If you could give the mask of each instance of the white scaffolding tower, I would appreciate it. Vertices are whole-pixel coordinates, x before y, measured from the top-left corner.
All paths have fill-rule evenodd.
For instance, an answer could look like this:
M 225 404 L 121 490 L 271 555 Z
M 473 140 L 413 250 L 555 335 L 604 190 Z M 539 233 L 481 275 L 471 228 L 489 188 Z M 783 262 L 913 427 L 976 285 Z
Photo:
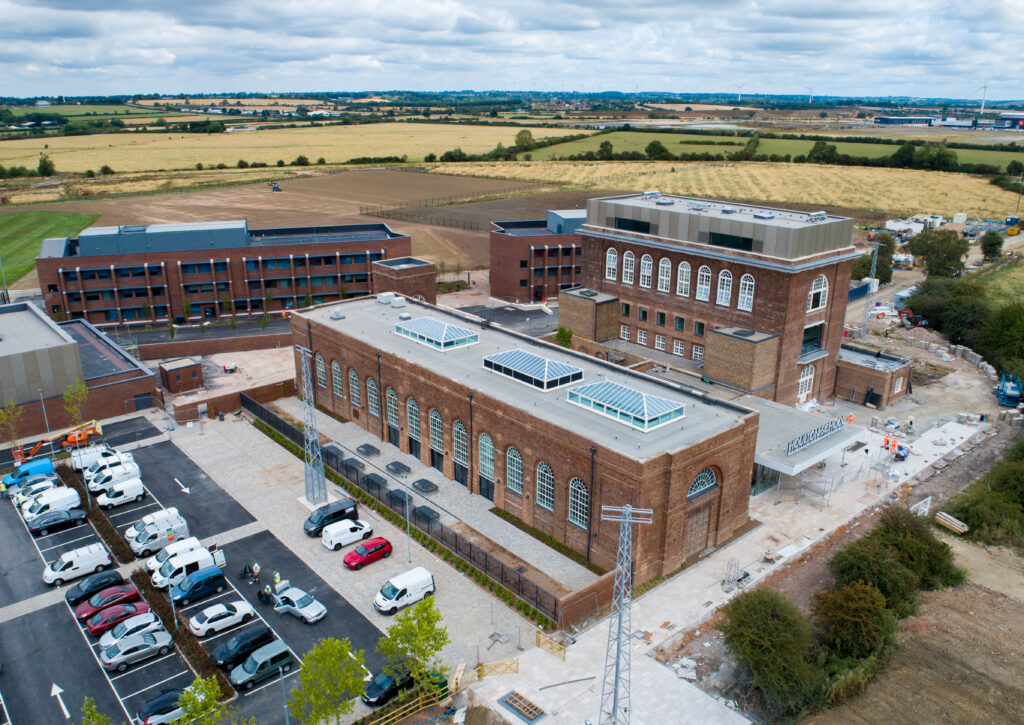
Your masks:
M 318 429 L 316 422 L 314 396 L 311 369 L 312 352 L 302 346 L 296 346 L 302 357 L 302 385 L 304 448 L 305 458 L 304 474 L 305 482 L 305 495 L 308 502 L 315 505 L 326 502 L 327 498 L 324 469 Z

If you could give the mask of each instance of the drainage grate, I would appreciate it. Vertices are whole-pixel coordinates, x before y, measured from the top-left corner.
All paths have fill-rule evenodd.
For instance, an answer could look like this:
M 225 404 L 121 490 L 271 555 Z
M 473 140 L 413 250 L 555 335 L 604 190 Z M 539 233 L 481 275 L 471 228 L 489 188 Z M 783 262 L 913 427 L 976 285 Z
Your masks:
M 542 709 L 515 691 L 511 691 L 504 699 L 505 704 L 513 709 L 530 721 L 535 720 L 545 713 Z

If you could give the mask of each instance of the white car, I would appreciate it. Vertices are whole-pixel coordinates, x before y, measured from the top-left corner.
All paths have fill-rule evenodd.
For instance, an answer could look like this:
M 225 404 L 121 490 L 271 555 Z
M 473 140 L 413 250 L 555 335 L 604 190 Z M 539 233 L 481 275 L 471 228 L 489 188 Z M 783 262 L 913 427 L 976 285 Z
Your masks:
M 102 635 L 99 644 L 101 650 L 106 649 L 126 637 L 136 634 L 150 633 L 157 631 L 164 631 L 164 626 L 158 616 L 152 612 L 147 612 L 129 618 L 121 622 L 116 626 Z
M 55 477 L 49 476 L 33 476 L 12 497 L 16 506 L 20 507 L 27 501 L 46 490 L 57 487 L 62 484 Z
M 219 603 L 206 608 L 189 620 L 189 629 L 198 637 L 202 637 L 219 632 L 249 620 L 256 616 L 251 605 L 243 600 L 237 600 L 227 604 Z
M 323 530 L 321 541 L 326 548 L 338 551 L 344 546 L 370 538 L 373 532 L 372 526 L 364 521 L 346 519 L 326 526 Z

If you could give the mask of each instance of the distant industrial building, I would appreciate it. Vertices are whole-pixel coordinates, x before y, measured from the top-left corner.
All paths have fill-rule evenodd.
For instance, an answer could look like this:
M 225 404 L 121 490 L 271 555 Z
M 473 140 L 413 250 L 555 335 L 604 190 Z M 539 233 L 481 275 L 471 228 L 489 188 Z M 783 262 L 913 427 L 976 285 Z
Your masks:
M 1001 114 L 994 122 L 995 129 L 1009 129 L 1024 130 L 1024 113 L 1018 112 L 1009 112 Z
M 546 220 L 493 222 L 490 234 L 490 269 L 489 278 L 492 297 L 516 303 L 537 303 L 556 298 L 561 291 L 578 286 L 580 282 L 582 251 L 578 231 L 586 218 L 586 209 L 549 211 Z
M 873 121 L 877 125 L 908 125 L 931 126 L 937 117 L 929 116 L 876 116 Z
M 250 229 L 245 220 L 87 228 L 76 238 L 45 239 L 36 264 L 45 311 L 55 319 L 83 319 L 98 326 L 153 321 L 185 323 L 196 320 L 210 320 L 227 315 L 251 316 L 370 293 L 373 289 L 373 263 L 411 255 L 411 241 L 407 235 L 395 233 L 386 224 Z

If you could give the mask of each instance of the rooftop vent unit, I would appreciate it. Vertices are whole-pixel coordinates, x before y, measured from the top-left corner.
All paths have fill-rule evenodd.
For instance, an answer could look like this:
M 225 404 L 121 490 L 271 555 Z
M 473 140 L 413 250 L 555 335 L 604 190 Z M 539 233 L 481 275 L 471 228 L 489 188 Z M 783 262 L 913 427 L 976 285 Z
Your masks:
M 776 218 L 773 213 L 762 211 L 758 211 L 753 214 L 754 218 L 764 220 L 768 220 Z
M 737 208 L 729 206 L 723 206 L 720 211 L 724 214 L 733 214 L 739 211 Z
M 656 190 L 647 190 L 642 193 L 642 199 L 655 199 L 660 197 L 660 191 Z
M 596 297 L 598 293 L 596 291 L 589 289 L 584 289 L 580 291 L 580 295 L 586 297 Z
M 395 294 L 392 292 L 383 292 L 376 295 L 376 302 L 383 304 L 391 304 L 395 297 Z
M 744 328 L 735 330 L 734 334 L 737 336 L 746 337 L 750 337 L 756 334 L 753 329 Z
M 809 213 L 809 219 L 814 222 L 825 221 L 827 217 L 827 213 L 824 211 L 817 211 Z
M 345 316 L 340 309 L 333 309 L 330 314 L 330 320 L 340 320 L 345 319 Z
M 404 297 L 400 296 L 395 296 L 390 303 L 392 308 L 402 308 L 407 306 L 407 301 Z
M 122 233 L 145 232 L 147 227 L 144 225 L 123 225 L 119 227 L 119 231 Z
M 398 320 L 403 320 L 403 321 L 412 319 L 412 315 L 411 314 L 406 312 L 407 313 L 400 313 L 398 317 L 400 319 Z
M 688 204 L 688 208 L 695 211 L 705 211 L 710 208 L 710 204 L 702 202 L 691 202 Z
M 658 205 L 668 206 L 674 204 L 674 200 L 666 197 L 661 197 L 656 199 L 655 203 Z

